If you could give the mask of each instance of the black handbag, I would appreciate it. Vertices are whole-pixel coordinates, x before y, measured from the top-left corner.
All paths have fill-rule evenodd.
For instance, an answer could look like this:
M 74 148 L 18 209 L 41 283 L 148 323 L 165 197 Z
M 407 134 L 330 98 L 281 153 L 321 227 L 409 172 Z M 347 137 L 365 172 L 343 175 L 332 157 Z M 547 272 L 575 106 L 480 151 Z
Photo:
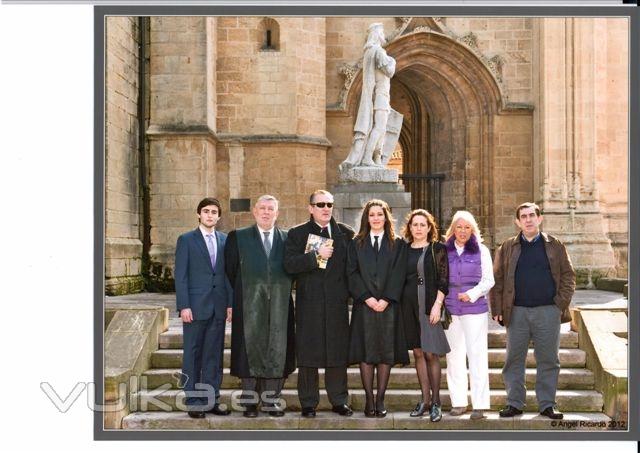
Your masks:
M 448 329 L 449 326 L 452 320 L 451 313 L 447 310 L 445 302 L 443 300 L 441 307 L 440 322 L 444 330 Z M 436 281 L 438 281 L 438 272 L 436 264 L 435 255 L 435 243 L 432 243 L 432 256 L 434 271 L 436 275 Z

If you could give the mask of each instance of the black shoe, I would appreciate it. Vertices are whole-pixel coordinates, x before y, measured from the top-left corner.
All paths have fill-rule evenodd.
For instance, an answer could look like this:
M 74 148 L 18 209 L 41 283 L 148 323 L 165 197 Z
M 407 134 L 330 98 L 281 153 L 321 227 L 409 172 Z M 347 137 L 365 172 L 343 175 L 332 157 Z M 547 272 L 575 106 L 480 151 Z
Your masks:
M 312 407 L 304 407 L 301 409 L 301 413 L 302 417 L 304 417 L 311 418 L 316 417 L 316 412 L 314 408 Z
M 205 412 L 201 411 L 188 411 L 188 416 L 195 419 L 200 419 L 205 418 Z
M 227 408 L 223 409 L 221 408 L 219 404 L 215 404 L 208 412 L 219 416 L 227 416 L 231 414 L 231 410 Z
M 258 417 L 258 415 L 257 406 L 253 405 L 247 405 L 243 414 L 243 416 L 249 418 L 254 418 Z
M 285 415 L 284 411 L 282 410 L 280 406 L 279 406 L 275 404 L 264 405 L 264 403 L 261 410 L 269 416 L 276 417 L 281 417 Z
M 353 410 L 346 404 L 341 404 L 343 405 L 332 406 L 332 411 L 342 416 L 349 416 L 353 415 Z
M 374 407 L 374 403 L 373 400 L 369 400 L 367 399 L 365 403 L 364 413 L 365 417 L 375 417 L 376 415 L 376 411 Z
M 522 415 L 523 411 L 514 407 L 510 405 L 507 405 L 506 407 L 499 412 L 499 416 L 502 417 L 513 417 L 517 415 Z
M 386 417 L 387 413 L 387 410 L 384 408 L 380 409 L 376 409 L 375 412 L 375 417 L 379 418 L 383 418 Z
M 442 415 L 441 406 L 439 403 L 434 403 L 431 405 L 430 414 L 430 421 L 433 422 L 438 422 L 442 419 Z
M 414 410 L 410 413 L 410 417 L 420 417 L 422 416 L 430 410 L 430 405 L 423 402 L 419 402 L 416 406 Z
M 563 419 L 563 413 L 559 412 L 555 407 L 551 406 L 540 412 L 540 414 L 547 417 L 551 419 Z

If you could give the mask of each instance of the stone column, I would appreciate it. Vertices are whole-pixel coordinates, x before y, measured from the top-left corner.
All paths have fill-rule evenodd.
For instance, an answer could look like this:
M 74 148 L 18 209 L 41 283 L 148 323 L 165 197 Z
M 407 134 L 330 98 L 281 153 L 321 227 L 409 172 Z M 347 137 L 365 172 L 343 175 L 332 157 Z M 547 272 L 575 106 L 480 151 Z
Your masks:
M 138 123 L 138 82 L 139 34 L 137 17 L 109 17 L 106 21 L 106 52 L 105 59 L 107 70 L 105 74 L 105 178 L 105 287 L 107 294 L 123 294 L 137 292 L 143 289 L 144 284 L 142 276 L 142 248 L 140 221 L 141 200 L 139 170 Z
M 151 17 L 150 22 L 150 124 L 148 129 L 150 173 L 149 182 L 150 204 L 150 273 L 152 290 L 172 290 L 175 245 L 178 235 L 197 226 L 196 205 L 204 196 L 216 196 L 216 142 L 214 134 L 216 123 L 215 91 L 216 87 L 216 18 L 200 17 Z
M 596 152 L 595 134 L 596 116 L 594 100 L 596 95 L 594 51 L 597 38 L 594 34 L 594 18 L 542 18 L 534 22 L 534 97 L 536 106 L 534 113 L 534 198 L 544 211 L 543 229 L 551 234 L 558 236 L 566 245 L 577 273 L 578 286 L 591 287 L 599 277 L 614 274 L 614 255 L 610 240 L 606 237 L 606 227 L 598 197 L 598 185 L 595 174 Z

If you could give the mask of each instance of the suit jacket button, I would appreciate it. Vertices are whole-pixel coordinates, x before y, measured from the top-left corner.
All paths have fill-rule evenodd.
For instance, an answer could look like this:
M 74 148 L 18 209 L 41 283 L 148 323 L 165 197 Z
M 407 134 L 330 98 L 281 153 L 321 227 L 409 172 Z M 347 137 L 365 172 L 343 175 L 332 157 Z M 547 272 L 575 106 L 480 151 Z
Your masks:
M 216 288 L 216 285 L 213 285 L 213 288 Z

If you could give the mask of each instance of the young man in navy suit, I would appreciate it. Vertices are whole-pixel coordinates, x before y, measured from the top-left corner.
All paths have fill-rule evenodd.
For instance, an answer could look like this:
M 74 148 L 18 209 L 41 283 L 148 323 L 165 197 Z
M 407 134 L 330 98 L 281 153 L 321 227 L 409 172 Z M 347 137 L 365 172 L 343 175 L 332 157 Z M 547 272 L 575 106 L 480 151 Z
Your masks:
M 193 418 L 204 418 L 206 412 L 224 416 L 230 414 L 230 410 L 218 404 L 223 369 L 222 365 L 225 329 L 225 321 L 231 318 L 232 291 L 225 273 L 224 252 L 226 234 L 214 230 L 221 215 L 220 202 L 214 198 L 205 198 L 198 204 L 197 211 L 199 224 L 196 229 L 183 234 L 177 239 L 175 266 L 176 305 L 183 323 L 183 350 L 182 384 L 185 392 L 188 415 Z

